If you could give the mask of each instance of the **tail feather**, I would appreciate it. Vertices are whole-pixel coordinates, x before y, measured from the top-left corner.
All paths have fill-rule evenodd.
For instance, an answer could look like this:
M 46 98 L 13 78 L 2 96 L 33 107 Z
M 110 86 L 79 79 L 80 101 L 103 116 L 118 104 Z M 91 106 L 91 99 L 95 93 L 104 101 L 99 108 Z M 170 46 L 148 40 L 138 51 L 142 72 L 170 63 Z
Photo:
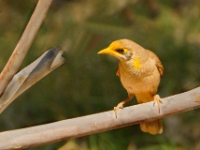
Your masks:
M 161 134 L 163 132 L 163 128 L 162 121 L 161 119 L 153 121 L 150 122 L 144 121 L 140 123 L 140 127 L 143 132 L 147 132 L 154 135 L 155 134 Z

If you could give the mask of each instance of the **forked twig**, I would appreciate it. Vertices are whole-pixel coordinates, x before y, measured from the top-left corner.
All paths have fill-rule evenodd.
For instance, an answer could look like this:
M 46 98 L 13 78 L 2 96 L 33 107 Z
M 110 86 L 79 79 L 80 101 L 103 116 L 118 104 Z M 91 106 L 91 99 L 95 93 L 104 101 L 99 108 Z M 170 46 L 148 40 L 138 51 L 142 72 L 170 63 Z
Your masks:
M 64 58 L 60 55 L 62 55 L 62 51 L 58 51 L 60 50 L 58 48 L 54 48 L 46 52 L 36 60 L 32 63 L 23 69 L 13 77 L 13 78 L 7 87 L 0 99 L 0 113 L 14 100 L 26 90 L 53 70 L 58 67 L 64 63 Z
M 33 41 L 45 17 L 52 0 L 39 0 L 34 12 L 22 35 L 19 41 L 12 54 L 3 70 L 0 75 L 0 96 L 1 96 L 11 80 L 18 70 L 23 60 Z

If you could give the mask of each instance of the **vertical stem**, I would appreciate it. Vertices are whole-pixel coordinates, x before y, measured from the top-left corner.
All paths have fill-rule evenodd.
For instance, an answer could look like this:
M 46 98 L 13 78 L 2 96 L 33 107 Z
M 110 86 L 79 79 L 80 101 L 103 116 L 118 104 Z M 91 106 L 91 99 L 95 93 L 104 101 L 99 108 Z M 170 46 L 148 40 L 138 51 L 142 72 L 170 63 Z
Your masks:
M 52 0 L 39 0 L 30 20 L 25 29 L 21 37 L 12 54 L 3 70 L 0 75 L 0 97 L 4 91 L 11 80 L 18 70 L 23 60 L 33 41 L 43 21 L 45 17 Z

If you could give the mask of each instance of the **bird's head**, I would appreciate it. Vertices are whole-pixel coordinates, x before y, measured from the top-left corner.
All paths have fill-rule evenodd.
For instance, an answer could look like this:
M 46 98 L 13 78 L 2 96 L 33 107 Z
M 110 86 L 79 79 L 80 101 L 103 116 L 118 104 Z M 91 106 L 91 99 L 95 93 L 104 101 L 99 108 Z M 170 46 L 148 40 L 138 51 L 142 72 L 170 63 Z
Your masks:
M 113 56 L 117 58 L 121 61 L 129 61 L 129 60 L 134 58 L 136 55 L 137 57 L 144 53 L 145 50 L 139 45 L 132 41 L 127 39 L 119 39 L 121 40 L 117 40 L 113 42 L 106 48 L 98 52 L 98 54 L 108 54 Z

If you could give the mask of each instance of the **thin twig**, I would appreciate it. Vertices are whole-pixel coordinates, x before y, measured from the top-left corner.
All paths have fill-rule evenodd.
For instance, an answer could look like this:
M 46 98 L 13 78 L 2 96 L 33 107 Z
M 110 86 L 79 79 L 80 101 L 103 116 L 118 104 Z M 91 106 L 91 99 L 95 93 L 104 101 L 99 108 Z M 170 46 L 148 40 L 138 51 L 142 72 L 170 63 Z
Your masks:
M 34 84 L 40 80 L 45 76 L 58 67 L 64 63 L 64 58 L 60 55 L 62 55 L 62 51 L 58 51 L 60 50 L 57 48 L 52 48 L 37 59 L 29 65 L 27 66 L 15 75 L 7 87 L 5 91 L 0 99 L 0 113 L 2 113 L 8 105 L 26 90 Z
M 162 99 L 163 103 L 161 106 L 161 112 L 159 115 L 157 107 L 153 107 L 153 102 L 150 102 L 136 105 L 129 107 L 124 108 L 123 110 L 119 110 L 117 120 L 113 111 L 104 112 L 87 116 L 76 118 L 38 126 L 10 131 L 0 133 L 0 149 L 6 149 L 4 150 L 13 149 L 20 149 L 34 147 L 52 143 L 73 138 L 80 137 L 92 134 L 124 127 L 133 125 L 138 123 L 144 120 L 149 120 L 149 121 L 181 113 L 187 111 L 195 109 L 200 107 L 199 98 L 200 100 L 200 87 L 187 92 L 172 96 Z
M 22 35 L 18 43 L 13 52 L 6 65 L 1 73 L 0 78 L 0 97 L 8 85 L 11 80 L 18 70 L 24 58 L 34 39 L 45 17 L 52 0 L 39 0 L 34 12 Z

